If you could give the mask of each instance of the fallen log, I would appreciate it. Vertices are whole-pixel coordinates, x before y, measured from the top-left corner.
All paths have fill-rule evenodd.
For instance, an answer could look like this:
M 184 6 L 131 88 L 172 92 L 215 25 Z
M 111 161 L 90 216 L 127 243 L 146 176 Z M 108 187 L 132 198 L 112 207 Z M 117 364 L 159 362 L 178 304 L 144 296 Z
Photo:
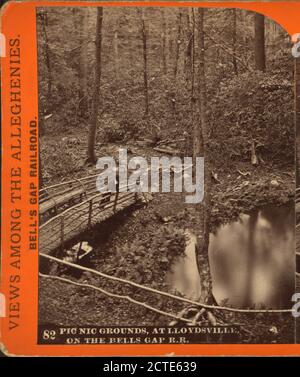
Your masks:
M 152 149 L 158 152 L 167 154 L 177 156 L 181 154 L 182 153 L 178 150 L 173 150 L 168 148 L 164 148 L 156 147 Z

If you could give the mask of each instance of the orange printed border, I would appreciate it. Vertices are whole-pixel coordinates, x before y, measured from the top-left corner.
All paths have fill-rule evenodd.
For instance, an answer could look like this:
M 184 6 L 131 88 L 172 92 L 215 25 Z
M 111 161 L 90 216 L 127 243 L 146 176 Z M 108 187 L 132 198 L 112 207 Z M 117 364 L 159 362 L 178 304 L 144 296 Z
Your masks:
M 11 156 L 11 147 L 12 141 L 10 125 L 9 61 L 8 57 L 1 58 L 1 67 L 2 81 L 1 85 L 2 97 L 2 229 L 1 245 L 2 251 L 1 274 L 1 286 L 0 291 L 8 299 L 10 293 L 9 281 L 10 277 L 18 273 L 20 277 L 20 308 L 19 327 L 9 331 L 9 317 L 0 319 L 0 344 L 4 352 L 11 355 L 67 356 L 142 355 L 165 355 L 171 353 L 177 355 L 300 355 L 300 345 L 264 345 L 260 344 L 252 345 L 239 344 L 229 345 L 208 345 L 204 344 L 194 345 L 84 345 L 80 346 L 64 345 L 37 345 L 38 297 L 38 251 L 29 250 L 28 243 L 30 220 L 28 213 L 28 208 L 30 183 L 38 184 L 38 178 L 29 178 L 29 122 L 38 117 L 37 49 L 36 32 L 36 7 L 86 6 L 125 7 L 141 6 L 190 7 L 207 7 L 212 8 L 221 7 L 226 8 L 235 7 L 255 11 L 263 14 L 282 25 L 290 35 L 300 33 L 300 2 L 187 2 L 181 3 L 173 1 L 124 2 L 74 2 L 34 1 L 24 2 L 10 1 L 1 10 L 1 32 L 6 36 L 7 46 L 9 40 L 19 37 L 21 41 L 22 109 L 22 160 L 20 164 L 22 171 L 22 202 L 18 205 L 22 212 L 22 228 L 21 232 L 22 240 L 21 262 L 20 269 L 17 273 L 16 268 L 10 265 L 9 249 L 10 241 L 10 214 L 13 209 L 13 205 L 10 201 L 10 170 L 16 167 L 16 163 Z M 38 204 L 30 206 L 29 208 L 38 210 Z M 7 301 L 6 309 L 8 314 L 8 305 Z

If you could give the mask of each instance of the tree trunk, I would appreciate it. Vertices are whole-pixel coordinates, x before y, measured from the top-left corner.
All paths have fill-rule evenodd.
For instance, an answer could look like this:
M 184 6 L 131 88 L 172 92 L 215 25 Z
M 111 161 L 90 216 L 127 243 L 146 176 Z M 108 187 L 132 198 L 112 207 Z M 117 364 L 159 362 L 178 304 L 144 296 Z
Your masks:
M 232 62 L 235 76 L 236 75 L 238 75 L 238 68 L 236 56 L 236 51 L 237 33 L 237 16 L 236 9 L 232 9 L 232 49 L 233 49 Z
M 42 14 L 42 26 L 44 38 L 44 46 L 45 64 L 47 68 L 47 95 L 46 97 L 47 99 L 44 106 L 44 114 L 48 114 L 51 110 L 50 109 L 52 106 L 52 73 L 50 57 L 49 44 L 48 38 L 47 27 L 48 20 L 46 11 L 45 10 Z
M 165 13 L 165 8 L 162 8 L 162 24 L 161 43 L 161 69 L 163 73 L 163 75 L 166 75 L 167 73 L 167 42 L 166 44 L 167 40 L 166 38 L 167 34 L 166 20 Z
M 88 20 L 87 14 L 88 8 L 82 8 L 79 17 L 79 23 L 80 45 L 80 59 L 78 71 L 79 83 L 79 113 L 81 117 L 85 118 L 87 114 L 87 102 L 88 104 L 87 97 L 87 63 L 86 59 L 87 55 L 86 51 L 87 47 L 86 43 L 86 39 Z
M 194 8 L 191 8 L 190 20 L 191 36 L 191 105 L 191 113 L 193 130 L 194 136 L 193 141 L 195 145 L 194 144 L 193 151 L 193 157 L 194 163 L 196 160 L 197 152 L 199 152 L 199 148 L 198 148 L 197 144 L 199 141 L 197 136 L 199 127 L 195 119 L 195 105 L 196 101 L 195 90 L 195 12 Z
M 180 9 L 178 9 L 177 24 L 177 31 L 175 48 L 175 53 L 174 72 L 174 78 L 178 77 L 177 76 L 178 68 L 178 64 L 180 52 L 181 36 L 181 24 L 182 14 Z
M 88 144 L 88 154 L 87 163 L 96 163 L 95 148 L 95 142 L 96 138 L 97 128 L 99 109 L 100 90 L 101 70 L 101 61 L 102 39 L 102 34 L 103 12 L 103 8 L 98 6 L 97 11 L 96 36 L 95 57 L 95 78 L 93 98 L 93 106 L 89 133 Z
M 294 61 L 294 120 L 296 135 L 296 183 L 297 187 L 300 187 L 300 58 L 295 58 Z
M 148 71 L 147 50 L 147 38 L 145 20 L 144 9 L 142 8 L 140 12 L 141 20 L 141 32 L 142 36 L 143 52 L 143 69 L 144 87 L 145 107 L 145 117 L 148 118 L 149 112 L 149 105 L 148 84 Z
M 295 129 L 297 137 L 300 137 L 300 57 L 294 59 L 294 117 Z
M 120 63 L 119 56 L 119 29 L 119 21 L 117 21 L 117 23 L 115 27 L 114 33 L 113 48 L 114 52 L 115 68 L 116 79 L 118 80 L 119 76 L 119 67 Z
M 185 66 L 186 80 L 188 83 L 191 77 L 192 67 L 193 42 L 194 36 L 193 37 L 192 22 L 192 15 L 191 8 L 188 8 L 186 17 L 187 19 L 187 45 L 186 49 Z
M 211 200 L 211 172 L 209 150 L 209 125 L 206 118 L 206 109 L 207 105 L 206 86 L 205 63 L 205 50 L 204 27 L 204 16 L 205 12 L 204 8 L 198 8 L 199 20 L 199 97 L 199 129 L 197 137 L 199 141 L 197 145 L 198 150 L 197 155 L 204 156 L 204 182 L 205 186 L 204 191 L 204 200 L 202 203 L 201 219 L 202 225 L 202 248 L 201 252 L 206 258 L 208 269 L 209 267 L 209 261 L 208 250 L 209 246 L 210 224 Z M 212 293 L 212 285 L 210 271 L 207 291 L 208 295 L 206 301 L 211 302 L 213 298 Z
M 191 97 L 192 107 L 193 107 L 195 100 L 195 19 L 194 8 L 191 8 L 191 28 L 192 32 L 191 39 Z
M 254 47 L 255 53 L 255 69 L 258 70 L 265 72 L 266 68 L 265 46 L 265 18 L 262 14 L 255 13 L 254 17 L 255 29 L 255 49 Z

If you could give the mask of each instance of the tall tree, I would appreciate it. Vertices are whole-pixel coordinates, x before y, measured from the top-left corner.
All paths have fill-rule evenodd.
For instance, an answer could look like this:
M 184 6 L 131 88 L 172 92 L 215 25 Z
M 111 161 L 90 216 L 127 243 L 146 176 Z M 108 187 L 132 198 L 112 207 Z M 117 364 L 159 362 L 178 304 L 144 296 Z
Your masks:
M 48 25 L 48 15 L 46 11 L 42 11 L 40 14 L 44 40 L 44 53 L 45 63 L 47 70 L 47 94 L 46 96 L 47 100 L 45 101 L 44 108 L 44 114 L 48 114 L 51 110 L 52 98 L 52 88 L 53 84 L 52 69 L 50 57 L 50 51 L 48 35 L 47 27 Z
M 300 186 L 300 57 L 294 59 L 294 122 L 296 134 L 296 146 L 295 144 L 296 150 L 296 187 L 299 188 Z M 296 203 L 296 220 L 298 224 L 298 220 L 297 216 L 299 211 L 299 204 Z M 298 254 L 300 252 L 299 247 L 299 240 L 296 244 L 296 250 Z M 298 330 L 297 334 L 297 338 L 298 344 L 300 339 L 300 334 Z M 295 238 L 298 239 L 298 237 Z
M 236 9 L 232 9 L 232 48 L 233 52 L 232 57 L 232 62 L 234 70 L 235 75 L 239 74 L 238 73 L 238 68 L 236 56 L 236 52 L 237 34 L 237 14 Z
M 164 75 L 168 74 L 167 73 L 167 31 L 166 16 L 165 12 L 166 12 L 165 8 L 163 7 L 161 11 L 162 23 L 161 42 L 161 68 Z
M 195 9 L 193 8 L 189 8 L 191 9 L 190 18 L 189 16 L 190 21 L 191 39 L 191 111 L 193 130 L 195 136 L 193 140 L 196 144 L 198 141 L 197 135 L 199 127 L 195 119 L 195 106 L 196 102 L 195 85 L 195 34 L 196 30 L 195 19 Z M 197 155 L 197 147 L 196 145 L 193 149 L 193 156 L 195 162 L 195 158 Z
M 119 25 L 120 19 L 118 18 L 116 23 L 114 31 L 113 48 L 114 52 L 115 68 L 116 77 L 118 80 L 119 76 L 119 67 L 120 63 L 119 54 Z
M 177 78 L 178 66 L 180 51 L 181 37 L 181 33 L 182 25 L 181 27 L 182 21 L 182 15 L 180 7 L 178 10 L 177 19 L 177 31 L 175 47 L 175 53 L 174 72 L 174 78 Z
M 195 12 L 194 8 L 191 8 L 191 13 L 190 17 L 191 23 L 191 28 L 192 32 L 191 39 L 191 89 L 191 97 L 192 105 L 194 104 L 195 100 L 195 33 L 196 29 L 195 24 Z
M 80 45 L 80 49 L 79 56 L 80 60 L 78 68 L 79 88 L 79 112 L 80 116 L 84 118 L 87 113 L 87 102 L 88 104 L 87 94 L 88 90 L 87 89 L 87 45 L 86 41 L 87 35 L 88 17 L 88 13 L 89 9 L 84 7 L 80 9 L 79 20 L 79 29 Z
M 100 90 L 101 70 L 102 60 L 101 62 L 102 42 L 102 35 L 103 13 L 103 8 L 98 6 L 97 11 L 96 31 L 95 52 L 95 77 L 93 97 L 93 106 L 90 125 L 88 141 L 88 152 L 87 163 L 96 163 L 95 146 L 96 135 L 97 131 L 97 127 L 99 111 L 100 99 Z
M 264 15 L 257 13 L 256 12 L 254 16 L 255 36 L 254 41 L 255 63 L 255 68 L 256 70 L 265 71 L 266 69 L 265 43 L 265 19 Z
M 194 147 L 197 148 L 196 155 L 204 156 L 204 200 L 202 204 L 202 210 L 200 216 L 202 224 L 202 248 L 201 253 L 206 256 L 208 268 L 209 268 L 208 251 L 209 244 L 210 226 L 211 198 L 211 164 L 209 152 L 209 126 L 206 115 L 207 107 L 206 82 L 205 65 L 205 39 L 204 22 L 205 12 L 204 8 L 198 8 L 199 45 L 199 71 L 198 75 L 199 83 L 199 127 L 197 135 L 196 134 L 197 142 Z M 212 300 L 212 287 L 211 278 L 209 275 L 208 288 L 208 301 Z
M 142 43 L 143 47 L 143 69 L 144 87 L 145 107 L 145 117 L 148 118 L 149 112 L 149 102 L 148 81 L 148 68 L 147 47 L 147 36 L 145 20 L 145 11 L 143 7 L 142 7 L 139 13 L 140 14 L 141 26 Z
M 186 30 L 187 36 L 187 43 L 185 61 L 185 69 L 186 79 L 187 83 L 189 81 L 191 77 L 192 67 L 193 45 L 194 40 L 193 29 L 192 11 L 190 7 L 186 10 L 186 14 L 187 32 Z
M 296 135 L 296 169 L 297 187 L 300 187 L 300 57 L 294 59 L 294 120 Z

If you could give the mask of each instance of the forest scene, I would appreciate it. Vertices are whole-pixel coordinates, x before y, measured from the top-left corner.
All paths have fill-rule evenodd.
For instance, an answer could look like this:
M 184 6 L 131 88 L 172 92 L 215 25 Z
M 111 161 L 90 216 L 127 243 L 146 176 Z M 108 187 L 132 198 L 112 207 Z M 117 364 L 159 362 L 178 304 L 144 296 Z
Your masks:
M 290 37 L 281 26 L 261 14 L 239 9 L 144 7 L 60 7 L 37 9 L 39 100 L 40 252 L 48 255 L 40 258 L 39 303 L 39 324 L 117 326 L 239 326 L 236 337 L 207 335 L 197 341 L 207 343 L 295 343 L 295 320 L 289 311 L 295 288 L 295 104 L 294 98 L 296 65 L 292 56 Z M 204 200 L 196 204 L 185 204 L 185 192 L 150 192 L 142 195 L 100 194 L 94 184 L 98 173 L 97 160 L 103 156 L 112 156 L 117 162 L 120 148 L 126 148 L 129 157 L 142 156 L 149 161 L 153 157 L 204 157 Z M 78 264 L 86 269 L 77 271 L 70 265 L 61 265 L 55 258 Z M 89 289 L 92 284 L 103 291 Z M 102 273 L 96 276 L 90 269 Z

